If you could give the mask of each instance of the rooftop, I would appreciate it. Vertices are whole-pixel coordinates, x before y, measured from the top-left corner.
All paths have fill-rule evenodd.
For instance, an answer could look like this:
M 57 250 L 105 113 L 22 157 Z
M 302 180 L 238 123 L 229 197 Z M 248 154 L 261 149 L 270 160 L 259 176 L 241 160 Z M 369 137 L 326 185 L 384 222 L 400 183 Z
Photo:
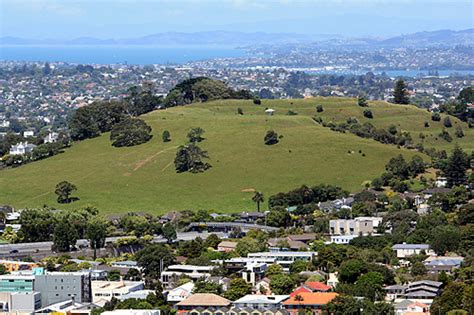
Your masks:
M 209 293 L 196 293 L 182 301 L 177 304 L 178 308 L 180 306 L 229 306 L 231 303 L 231 301 L 220 296 L 215 294 Z
M 251 304 L 258 304 L 262 303 L 269 304 L 278 304 L 285 300 L 290 296 L 286 295 L 258 295 L 255 294 L 251 295 L 247 295 L 233 302 L 235 303 L 244 304 L 242 303 Z
M 287 300 L 283 302 L 283 305 L 325 305 L 338 296 L 338 293 L 330 292 L 331 293 L 325 292 L 317 292 L 311 293 L 307 292 L 303 292 L 295 296 L 291 297 Z M 299 296 L 301 298 L 295 298 Z

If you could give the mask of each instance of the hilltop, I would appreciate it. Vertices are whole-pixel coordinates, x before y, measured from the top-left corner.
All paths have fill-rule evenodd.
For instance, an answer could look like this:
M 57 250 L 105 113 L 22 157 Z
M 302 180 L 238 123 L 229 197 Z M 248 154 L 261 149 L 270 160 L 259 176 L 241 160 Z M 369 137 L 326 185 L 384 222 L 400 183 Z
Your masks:
M 263 100 L 261 105 L 256 105 L 250 100 L 226 100 L 195 104 L 151 112 L 141 117 L 153 128 L 153 137 L 149 142 L 135 147 L 117 148 L 111 146 L 108 132 L 96 138 L 76 143 L 63 154 L 15 168 L 0 171 L 0 203 L 20 207 L 39 207 L 45 205 L 58 207 L 54 193 L 55 184 L 63 180 L 70 181 L 78 187 L 77 197 L 81 199 L 65 207 L 74 208 L 90 204 L 95 206 L 105 213 L 119 213 L 133 210 L 161 213 L 171 210 L 196 209 L 210 209 L 227 212 L 256 209 L 251 199 L 254 189 L 262 191 L 267 199 L 270 195 L 295 188 L 303 184 L 315 185 L 320 183 L 338 185 L 350 191 L 361 190 L 365 182 L 379 176 L 390 158 L 401 153 L 408 158 L 417 154 L 428 160 L 427 156 L 418 152 L 361 138 L 349 133 L 339 133 L 314 122 L 312 116 L 320 116 L 326 121 L 337 123 L 345 121 L 350 117 L 355 117 L 362 122 L 368 121 L 362 114 L 364 108 L 357 106 L 357 100 L 346 98 L 316 98 L 306 100 Z M 423 141 L 425 146 L 448 150 L 458 143 L 469 152 L 474 149 L 474 131 L 468 129 L 466 124 L 452 117 L 453 127 L 448 129 L 454 140 L 450 143 L 436 136 L 442 131 L 442 122 L 431 121 L 431 113 L 412 106 L 395 105 L 382 102 L 371 102 L 369 107 L 375 117 L 369 121 L 377 127 L 386 128 L 392 124 L 411 133 L 415 143 Z M 186 173 L 176 174 L 173 162 L 177 147 L 185 142 L 187 132 L 193 127 L 201 127 L 206 130 L 201 147 L 209 152 L 212 168 L 205 172 L 197 174 Z M 277 145 L 267 146 L 262 142 L 265 132 L 272 128 L 283 137 Z M 171 142 L 163 143 L 160 135 L 165 129 L 171 132 Z M 459 139 L 454 136 L 455 126 L 462 126 L 465 136 Z M 265 108 L 275 108 L 275 115 L 270 117 L 265 114 Z M 324 109 L 322 113 L 316 113 L 316 105 L 322 105 Z M 424 141 L 418 137 L 420 131 L 426 135 Z M 245 115 L 237 115 L 237 108 L 241 108 Z M 287 115 L 288 110 L 294 111 L 299 115 Z M 429 121 L 429 127 L 424 126 L 425 121 Z

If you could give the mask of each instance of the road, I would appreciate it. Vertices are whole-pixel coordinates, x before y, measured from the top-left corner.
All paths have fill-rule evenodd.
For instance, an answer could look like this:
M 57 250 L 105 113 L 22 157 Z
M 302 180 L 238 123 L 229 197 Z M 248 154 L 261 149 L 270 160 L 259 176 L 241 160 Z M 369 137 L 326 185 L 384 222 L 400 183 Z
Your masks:
M 17 258 L 32 255 L 43 255 L 53 254 L 51 249 L 53 242 L 48 241 L 46 242 L 23 243 L 13 244 L 0 244 L 0 258 Z M 221 238 L 226 238 L 227 234 L 220 232 L 213 233 L 203 232 L 202 233 L 196 232 L 184 232 L 182 233 L 177 233 L 177 241 L 185 241 L 192 240 L 198 237 L 205 239 L 211 234 L 215 234 Z M 89 247 L 89 242 L 85 239 L 79 239 L 76 244 L 77 247 Z M 114 242 L 121 238 L 128 237 L 126 236 L 119 236 L 115 237 L 106 237 L 106 243 L 110 242 Z M 161 236 L 155 236 L 153 242 L 158 243 L 164 243 L 167 241 Z M 18 251 L 18 253 L 10 253 L 14 250 Z

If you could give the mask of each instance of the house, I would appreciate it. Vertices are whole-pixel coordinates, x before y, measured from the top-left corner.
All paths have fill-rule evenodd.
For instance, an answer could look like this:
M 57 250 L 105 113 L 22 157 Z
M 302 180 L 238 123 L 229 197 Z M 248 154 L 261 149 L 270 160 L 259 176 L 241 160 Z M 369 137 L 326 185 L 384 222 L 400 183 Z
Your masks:
M 230 309 L 231 301 L 220 296 L 215 294 L 207 293 L 195 293 L 190 296 L 184 300 L 176 304 L 177 315 L 192 315 L 209 314 L 223 315 L 227 313 Z
M 291 264 L 298 260 L 306 261 L 308 262 L 312 260 L 317 254 L 316 252 L 312 252 L 310 251 L 306 252 L 292 251 L 284 251 L 282 252 L 267 252 L 249 253 L 247 258 L 262 259 L 274 259 L 276 263 L 282 266 L 285 271 L 288 271 Z
M 53 304 L 47 306 L 41 309 L 36 311 L 35 314 L 52 314 L 59 315 L 80 314 L 90 314 L 92 310 L 98 308 L 98 306 L 92 303 L 77 302 L 73 299 L 68 299 L 70 300 L 63 301 Z
M 57 141 L 59 137 L 59 134 L 55 132 L 50 132 L 47 136 L 43 138 L 44 143 L 53 143 Z
M 223 241 L 218 244 L 217 249 L 220 252 L 229 252 L 234 251 L 237 245 L 237 242 L 227 241 Z
M 194 288 L 194 282 L 190 281 L 169 291 L 168 292 L 166 299 L 167 297 L 167 302 L 172 303 L 177 303 L 182 301 L 192 295 L 192 292 Z
M 431 198 L 434 194 L 445 194 L 450 192 L 452 190 L 449 188 L 440 187 L 435 188 L 427 189 L 421 192 L 424 194 L 424 198 L 427 200 Z
M 264 220 L 266 216 L 266 213 L 264 212 L 244 212 L 246 211 L 239 213 L 239 220 L 235 221 L 238 222 L 255 223 L 259 220 L 261 219 Z
M 278 251 L 282 249 L 291 250 L 293 250 L 308 249 L 308 245 L 305 243 L 301 241 L 296 241 L 292 240 L 287 237 L 285 238 L 272 238 L 267 241 L 267 243 L 270 249 L 270 251 Z
M 437 275 L 440 272 L 444 271 L 449 274 L 455 269 L 460 268 L 464 258 L 459 256 L 439 256 L 435 257 L 431 256 L 433 257 L 429 257 L 423 262 L 429 274 L 433 274 Z
M 382 222 L 383 218 L 381 217 L 358 217 L 350 220 L 344 219 L 330 220 L 329 225 L 331 235 L 365 235 L 374 234 L 379 226 Z
M 9 154 L 12 155 L 22 155 L 30 153 L 34 152 L 33 151 L 37 146 L 33 144 L 31 144 L 27 142 L 21 142 L 17 144 L 12 146 L 10 149 Z
M 111 264 L 111 267 L 116 268 L 135 269 L 139 270 L 140 272 L 140 267 L 139 267 L 137 262 L 135 261 L 116 261 Z
M 159 310 L 145 310 L 131 309 L 129 310 L 122 310 L 106 311 L 101 313 L 101 315 L 161 315 L 161 311 Z
M 423 303 L 410 300 L 401 300 L 401 301 L 397 303 L 394 305 L 395 311 L 395 315 L 428 315 L 430 314 L 429 309 L 429 305 Z
M 321 282 L 315 281 L 307 281 L 294 290 L 290 295 L 291 296 L 299 295 L 300 293 L 307 292 L 327 292 L 331 290 L 331 286 L 325 284 Z
M 144 289 L 142 290 L 132 291 L 126 294 L 124 294 L 118 297 L 118 298 L 120 301 L 124 301 L 131 298 L 140 299 L 144 300 L 145 299 L 149 296 L 148 295 L 153 293 L 153 295 L 156 291 Z
M 322 308 L 339 295 L 338 293 L 328 292 L 302 292 L 299 294 L 291 297 L 287 300 L 283 302 L 283 307 L 287 310 L 290 315 L 298 315 L 302 310 L 306 314 L 310 312 L 315 315 L 320 315 L 322 312 Z
M 281 303 L 290 297 L 287 295 L 245 295 L 245 296 L 233 302 L 233 306 L 240 309 L 249 308 L 253 310 L 259 309 L 264 310 L 275 308 L 276 309 L 281 308 Z
M 161 273 L 161 281 L 164 286 L 172 285 L 173 282 L 182 276 L 186 276 L 191 279 L 196 280 L 202 278 L 207 278 L 211 276 L 211 271 L 217 267 L 215 266 L 205 266 L 183 265 L 169 265 L 166 270 Z
M 314 233 L 302 233 L 304 234 L 290 235 L 287 238 L 291 241 L 295 241 L 302 242 L 306 244 L 310 243 L 311 241 L 315 240 L 316 236 L 316 234 Z
M 0 260 L 0 265 L 4 266 L 6 271 L 10 273 L 15 272 L 13 271 L 27 270 L 31 270 L 34 268 L 38 267 L 38 264 L 33 262 L 27 262 L 11 260 Z
M 118 299 L 123 295 L 126 295 L 132 292 L 142 290 L 144 289 L 144 282 L 140 281 L 91 281 L 92 293 L 92 302 L 101 306 L 103 306 L 106 302 L 111 300 L 113 296 Z
M 336 273 L 329 273 L 329 275 L 327 281 L 326 280 L 327 285 L 328 285 L 334 289 L 337 285 L 339 282 L 338 278 L 338 274 Z
M 331 201 L 321 202 L 318 203 L 318 206 L 322 211 L 327 212 L 338 211 L 342 209 L 351 209 L 352 205 L 354 202 L 354 198 L 352 197 L 347 197 L 349 198 L 344 198 L 332 200 Z
M 331 235 L 330 238 L 330 242 L 328 243 L 343 244 L 349 244 L 351 240 L 359 236 L 357 235 Z
M 264 278 L 257 282 L 256 282 L 254 287 L 257 293 L 264 294 L 271 294 L 271 290 L 270 285 L 271 280 L 269 278 L 265 277 Z
M 405 243 L 401 244 L 396 244 L 392 246 L 392 248 L 397 254 L 397 258 L 405 258 L 414 255 L 418 255 L 423 252 L 428 255 L 435 255 L 435 254 L 431 249 L 430 251 L 430 246 L 427 244 L 408 244 Z
M 33 137 L 34 135 L 34 131 L 30 130 L 26 131 L 23 132 L 23 136 L 24 138 Z
M 423 280 L 410 283 L 406 285 L 394 285 L 385 287 L 384 289 L 387 294 L 386 297 L 387 300 L 408 299 L 424 303 L 431 304 L 433 299 L 441 293 L 441 289 L 442 283 L 434 281 L 427 280 Z

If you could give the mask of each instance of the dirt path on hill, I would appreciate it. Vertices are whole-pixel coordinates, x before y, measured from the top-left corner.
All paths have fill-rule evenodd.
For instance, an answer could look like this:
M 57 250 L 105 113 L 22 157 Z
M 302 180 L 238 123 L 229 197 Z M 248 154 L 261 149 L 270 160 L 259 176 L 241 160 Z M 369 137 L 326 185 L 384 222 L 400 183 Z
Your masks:
M 133 170 L 133 171 L 137 171 L 138 170 L 150 162 L 155 158 L 163 153 L 168 151 L 172 149 L 176 149 L 177 147 L 176 145 L 175 147 L 171 147 L 160 151 L 150 156 L 145 159 L 140 161 L 137 163 L 136 164 Z

